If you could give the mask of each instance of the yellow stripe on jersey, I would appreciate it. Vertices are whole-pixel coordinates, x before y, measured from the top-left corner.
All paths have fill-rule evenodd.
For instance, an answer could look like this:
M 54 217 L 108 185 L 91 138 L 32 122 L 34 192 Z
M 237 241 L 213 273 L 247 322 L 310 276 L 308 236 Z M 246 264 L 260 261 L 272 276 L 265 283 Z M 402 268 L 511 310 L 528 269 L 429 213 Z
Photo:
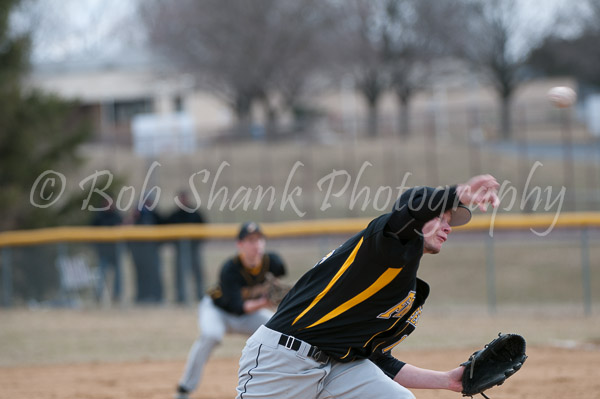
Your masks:
M 402 320 L 401 319 L 397 319 L 390 327 L 384 330 L 380 331 L 375 334 L 367 341 L 365 343 L 363 346 L 363 348 L 367 346 L 374 338 L 380 334 L 381 334 L 390 330 L 395 327 L 398 322 Z
M 347 352 L 344 356 L 340 358 L 340 360 L 344 359 L 350 354 L 352 347 L 350 347 Z
M 382 350 L 384 353 L 388 350 L 392 348 L 401 342 L 403 341 L 401 340 L 407 337 L 407 335 L 403 335 L 405 336 L 399 341 L 398 341 L 392 345 L 387 347 Z M 394 332 L 394 337 L 398 336 L 404 332 L 408 326 L 408 324 L 406 324 L 401 330 L 395 333 Z M 378 343 L 372 350 L 373 353 L 377 348 L 383 344 L 384 344 L 385 341 Z
M 293 325 L 298 321 L 320 301 L 329 291 L 332 287 L 346 271 L 353 262 L 357 253 L 363 242 L 363 237 L 360 240 L 344 263 L 333 278 L 322 292 L 318 294 L 309 306 L 296 318 L 292 324 Z
M 353 298 L 347 301 L 308 327 L 309 328 L 316 326 L 334 318 L 345 312 L 369 298 L 391 282 L 400 272 L 403 268 L 388 268 L 371 286 Z
M 398 345 L 405 340 L 408 336 L 409 335 L 403 335 L 402 338 L 393 344 L 387 347 L 382 349 L 382 352 L 385 353 L 386 353 L 391 350 L 396 346 Z

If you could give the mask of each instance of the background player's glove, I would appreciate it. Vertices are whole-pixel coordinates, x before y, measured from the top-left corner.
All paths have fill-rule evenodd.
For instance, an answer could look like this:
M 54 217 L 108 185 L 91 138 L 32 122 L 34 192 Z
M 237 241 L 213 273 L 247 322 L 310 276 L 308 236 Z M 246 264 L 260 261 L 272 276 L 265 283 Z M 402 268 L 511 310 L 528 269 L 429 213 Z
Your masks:
M 269 300 L 273 305 L 277 306 L 283 299 L 291 289 L 292 287 L 290 284 L 286 283 L 275 277 L 269 273 L 266 277 L 267 277 L 268 287 L 267 296 Z
M 482 349 L 476 352 L 465 362 L 460 365 L 465 367 L 462 379 L 463 387 L 462 392 L 463 396 L 471 396 L 479 394 L 487 398 L 489 398 L 482 392 L 494 386 L 503 384 L 506 379 L 518 371 L 527 358 L 525 353 L 526 347 L 526 343 L 524 338 L 517 334 L 501 334 Z

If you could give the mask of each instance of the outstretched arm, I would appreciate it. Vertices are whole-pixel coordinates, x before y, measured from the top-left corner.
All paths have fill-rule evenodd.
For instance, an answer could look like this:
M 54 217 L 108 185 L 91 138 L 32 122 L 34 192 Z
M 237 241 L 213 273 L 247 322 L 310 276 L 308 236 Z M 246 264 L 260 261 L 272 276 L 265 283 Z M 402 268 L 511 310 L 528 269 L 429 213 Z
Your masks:
M 475 176 L 464 183 L 444 188 L 418 187 L 407 190 L 396 202 L 392 213 L 387 223 L 386 230 L 394 234 L 401 239 L 409 239 L 417 235 L 425 223 L 449 209 L 457 206 L 459 201 L 463 204 L 469 206 L 477 206 L 484 212 L 489 204 L 496 208 L 500 202 L 497 192 L 499 184 L 494 177 L 488 174 Z
M 460 366 L 458 368 L 444 372 L 419 368 L 406 363 L 394 377 L 394 381 L 407 388 L 420 389 L 445 389 L 457 392 L 462 392 L 462 378 L 464 367 Z

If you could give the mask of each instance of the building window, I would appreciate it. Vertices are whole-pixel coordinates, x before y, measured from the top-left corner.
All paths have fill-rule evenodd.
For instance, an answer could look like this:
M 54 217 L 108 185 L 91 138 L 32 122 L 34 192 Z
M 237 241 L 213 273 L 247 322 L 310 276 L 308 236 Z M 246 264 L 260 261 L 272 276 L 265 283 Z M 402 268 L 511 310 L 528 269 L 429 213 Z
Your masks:
M 113 103 L 113 122 L 116 124 L 128 123 L 132 120 L 135 115 L 145 113 L 153 113 L 153 101 L 150 99 L 136 99 L 134 100 L 118 100 Z

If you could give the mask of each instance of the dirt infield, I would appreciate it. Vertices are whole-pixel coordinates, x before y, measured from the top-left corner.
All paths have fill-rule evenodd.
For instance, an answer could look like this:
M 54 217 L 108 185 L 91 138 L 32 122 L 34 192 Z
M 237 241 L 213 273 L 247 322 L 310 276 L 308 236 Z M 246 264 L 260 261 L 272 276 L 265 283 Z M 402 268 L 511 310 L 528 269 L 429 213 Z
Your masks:
M 175 387 L 182 372 L 188 350 L 197 335 L 195 308 L 158 307 L 153 308 L 99 309 L 70 310 L 66 309 L 0 310 L 0 399 L 172 399 Z M 393 352 L 398 358 L 420 367 L 444 370 L 453 368 L 501 331 L 522 333 L 527 339 L 529 358 L 523 369 L 502 386 L 491 391 L 493 399 L 533 399 L 598 398 L 600 390 L 600 318 L 597 314 L 587 317 L 555 308 L 550 314 L 539 309 L 506 312 L 493 316 L 471 309 L 467 311 L 430 312 L 420 321 L 418 331 Z M 237 379 L 237 361 L 246 337 L 228 334 L 208 364 L 199 390 L 192 395 L 192 399 L 211 399 L 234 398 Z M 415 391 L 418 399 L 461 398 L 451 391 Z
M 0 368 L 0 398 L 13 399 L 21 398 L 36 399 L 74 398 L 81 399 L 159 399 L 172 398 L 175 383 L 183 367 L 183 361 L 148 361 L 140 362 L 106 363 L 66 365 L 28 366 Z M 523 369 L 504 385 L 489 392 L 494 399 L 535 398 L 554 399 L 596 397 L 600 391 L 600 380 L 597 372 L 600 368 L 600 349 L 595 347 L 572 349 L 545 347 L 535 347 L 528 350 L 529 358 Z M 235 397 L 237 358 L 213 358 L 208 364 L 201 387 L 192 397 L 196 399 L 222 399 Z M 464 350 L 416 350 L 401 353 L 403 359 L 416 365 L 440 369 L 447 369 L 455 366 L 465 355 Z M 460 398 L 453 392 L 423 390 L 414 392 L 419 399 Z

